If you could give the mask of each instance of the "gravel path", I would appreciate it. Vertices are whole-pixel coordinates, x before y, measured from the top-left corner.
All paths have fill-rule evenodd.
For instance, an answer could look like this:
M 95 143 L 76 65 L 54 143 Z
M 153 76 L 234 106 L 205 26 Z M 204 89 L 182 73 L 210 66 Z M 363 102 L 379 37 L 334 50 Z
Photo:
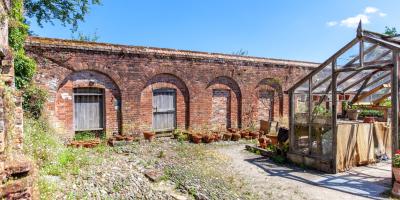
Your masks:
M 267 159 L 261 156 L 253 154 L 244 150 L 245 145 L 233 145 L 217 149 L 219 152 L 231 158 L 233 168 L 241 174 L 248 182 L 252 184 L 253 192 L 266 199 L 336 199 L 340 200 L 347 199 L 355 200 L 362 199 L 384 199 L 380 194 L 389 190 L 390 178 L 390 165 L 387 163 L 381 163 L 373 166 L 356 168 L 350 172 L 331 175 L 322 174 L 311 170 L 305 170 L 290 166 L 278 166 Z

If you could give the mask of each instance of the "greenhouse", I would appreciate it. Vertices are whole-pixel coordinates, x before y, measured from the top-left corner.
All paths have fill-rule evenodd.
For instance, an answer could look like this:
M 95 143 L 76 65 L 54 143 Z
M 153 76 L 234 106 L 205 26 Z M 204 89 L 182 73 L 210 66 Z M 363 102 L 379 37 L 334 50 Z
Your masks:
M 388 160 L 392 157 L 393 149 L 398 149 L 398 126 L 399 121 L 397 113 L 399 108 L 398 95 L 398 86 L 400 37 L 386 35 L 369 31 L 363 30 L 360 22 L 355 38 L 288 90 L 289 98 L 290 151 L 287 155 L 291 161 L 302 165 L 313 167 L 325 172 L 334 173 L 345 171 L 355 166 L 371 164 L 384 160 Z

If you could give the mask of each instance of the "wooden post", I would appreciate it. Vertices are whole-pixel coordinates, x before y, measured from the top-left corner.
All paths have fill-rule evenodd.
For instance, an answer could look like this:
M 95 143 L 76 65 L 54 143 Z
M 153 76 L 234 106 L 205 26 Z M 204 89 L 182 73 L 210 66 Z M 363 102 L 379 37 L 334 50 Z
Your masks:
M 332 63 L 332 106 L 331 104 L 332 110 L 332 146 L 333 170 L 334 173 L 337 173 L 337 155 L 337 139 L 338 135 L 337 130 L 337 79 L 338 73 L 335 73 L 337 64 L 337 58 L 335 58 Z
M 312 82 L 312 77 L 314 76 L 310 76 L 309 83 L 308 100 L 308 136 L 309 148 L 309 152 L 307 153 L 311 154 L 312 144 L 312 125 L 312 87 L 313 89 Z
M 294 102 L 294 90 L 293 90 L 289 92 L 289 134 L 289 142 L 290 152 L 294 152 L 295 137 L 294 128 L 295 118 L 294 111 L 295 113 Z
M 392 108 L 392 120 L 391 124 L 392 132 L 392 158 L 394 158 L 395 151 L 399 148 L 398 134 L 399 128 L 398 129 L 399 121 L 398 117 L 399 107 L 399 84 L 399 70 L 400 66 L 399 61 L 399 51 L 393 51 L 393 63 L 394 65 L 392 71 L 392 84 L 391 90 L 392 90 L 391 94 Z

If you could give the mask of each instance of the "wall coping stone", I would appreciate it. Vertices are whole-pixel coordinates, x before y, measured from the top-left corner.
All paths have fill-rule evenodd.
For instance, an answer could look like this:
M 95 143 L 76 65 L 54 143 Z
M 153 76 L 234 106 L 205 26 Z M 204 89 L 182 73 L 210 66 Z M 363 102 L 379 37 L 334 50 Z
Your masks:
M 232 55 L 228 54 L 202 52 L 198 51 L 178 50 L 174 49 L 150 47 L 138 46 L 134 46 L 114 44 L 82 41 L 62 39 L 39 37 L 30 36 L 25 42 L 26 48 L 32 47 L 33 48 L 42 47 L 40 48 L 70 49 L 88 51 L 96 51 L 114 53 L 120 54 L 120 53 L 145 55 L 152 56 L 159 56 L 168 57 L 169 59 L 180 58 L 184 58 L 194 60 L 205 60 L 208 62 L 220 63 L 231 62 L 242 62 L 248 65 L 261 65 L 270 64 L 285 67 L 296 67 L 315 68 L 319 66 L 319 63 L 312 62 L 291 60 L 267 58 L 247 56 Z

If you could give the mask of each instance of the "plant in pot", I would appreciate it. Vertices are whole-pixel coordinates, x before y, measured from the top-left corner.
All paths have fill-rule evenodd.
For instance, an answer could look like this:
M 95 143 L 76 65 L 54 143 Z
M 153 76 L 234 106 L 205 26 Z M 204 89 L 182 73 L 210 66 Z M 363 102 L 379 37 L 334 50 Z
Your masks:
M 214 135 L 212 131 L 208 130 L 203 130 L 203 134 L 204 132 L 202 139 L 204 143 L 210 143 L 214 141 Z
M 237 133 L 232 133 L 232 137 L 231 140 L 234 141 L 238 141 L 241 137 L 240 133 L 235 132 Z
M 221 140 L 222 138 L 221 134 L 217 131 L 213 131 L 212 135 L 213 135 L 215 143 L 216 142 L 217 142 Z
M 358 118 L 358 114 L 359 116 L 360 111 L 356 106 L 352 105 L 347 105 L 347 107 L 345 111 L 346 111 L 347 116 L 349 119 L 350 120 L 357 120 Z
M 249 136 L 249 131 L 247 130 L 241 130 L 240 132 L 241 138 L 247 138 L 245 137 Z
M 400 150 L 396 150 L 394 157 L 392 159 L 392 171 L 394 175 L 396 181 L 394 182 L 392 190 L 392 194 L 397 197 L 400 197 Z
M 193 133 L 191 137 L 191 141 L 196 144 L 199 144 L 202 140 L 203 137 L 202 134 L 198 133 Z
M 223 135 L 223 140 L 227 141 L 231 140 L 232 136 L 232 133 L 228 132 L 224 132 Z

